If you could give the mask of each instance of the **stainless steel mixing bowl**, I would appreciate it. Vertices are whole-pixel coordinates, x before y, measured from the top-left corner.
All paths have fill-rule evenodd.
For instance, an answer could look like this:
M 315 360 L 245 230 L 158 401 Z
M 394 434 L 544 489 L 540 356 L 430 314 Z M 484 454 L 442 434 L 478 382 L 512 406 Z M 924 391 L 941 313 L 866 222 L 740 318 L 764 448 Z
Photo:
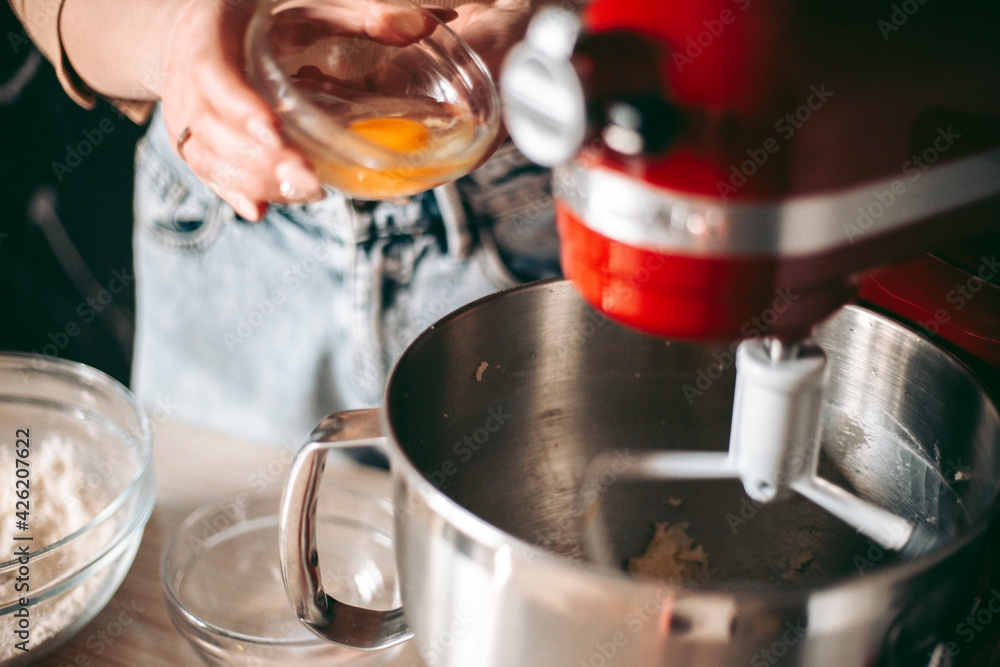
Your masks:
M 617 451 L 625 467 L 632 451 L 656 448 L 726 450 L 735 378 L 729 349 L 664 341 L 624 329 L 591 310 L 565 281 L 520 287 L 479 301 L 439 321 L 414 342 L 392 372 L 383 410 L 342 413 L 324 420 L 295 460 L 282 503 L 282 551 L 286 587 L 301 619 L 336 642 L 372 647 L 413 634 L 425 660 L 434 667 L 548 667 L 766 665 L 916 665 L 955 630 L 982 581 L 985 528 L 997 508 L 1000 416 L 981 384 L 954 358 L 894 320 L 859 307 L 847 306 L 818 328 L 815 337 L 829 356 L 829 384 L 822 417 L 822 475 L 871 502 L 929 526 L 948 538 L 942 548 L 905 563 L 802 498 L 758 507 L 749 501 L 738 482 L 633 483 L 607 478 L 595 489 L 579 489 L 585 464 L 599 451 Z M 318 588 L 317 556 L 310 542 L 310 512 L 323 456 L 330 447 L 388 442 L 395 480 L 396 539 L 405 613 L 373 614 L 338 604 Z M 584 561 L 580 496 L 601 492 L 615 550 L 622 559 L 642 551 L 656 521 L 687 521 L 689 533 L 708 553 L 712 579 L 698 584 L 641 579 Z

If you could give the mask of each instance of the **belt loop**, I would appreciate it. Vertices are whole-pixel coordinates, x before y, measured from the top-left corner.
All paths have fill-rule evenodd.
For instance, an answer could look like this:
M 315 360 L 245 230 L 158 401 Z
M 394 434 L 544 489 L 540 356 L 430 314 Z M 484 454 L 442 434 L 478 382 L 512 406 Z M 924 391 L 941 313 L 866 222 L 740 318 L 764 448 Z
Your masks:
M 362 243 L 371 239 L 375 234 L 373 228 L 373 217 L 371 212 L 374 206 L 372 202 L 354 199 L 339 193 L 346 219 L 353 232 L 353 239 L 355 243 Z
M 463 206 L 455 181 L 433 189 L 445 232 L 446 247 L 448 256 L 454 260 L 466 259 L 471 254 L 472 240 L 468 217 Z

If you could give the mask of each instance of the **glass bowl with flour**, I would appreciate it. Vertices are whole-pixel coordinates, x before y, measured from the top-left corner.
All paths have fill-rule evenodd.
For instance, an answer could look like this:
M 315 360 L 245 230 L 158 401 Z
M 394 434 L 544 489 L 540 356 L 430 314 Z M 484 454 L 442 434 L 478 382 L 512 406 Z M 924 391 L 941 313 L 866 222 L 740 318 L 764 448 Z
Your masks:
M 131 566 L 153 506 L 155 493 L 151 456 L 150 423 L 128 390 L 107 375 L 81 364 L 36 355 L 0 353 L 0 637 L 0 664 L 24 664 L 47 654 L 79 630 L 107 604 Z

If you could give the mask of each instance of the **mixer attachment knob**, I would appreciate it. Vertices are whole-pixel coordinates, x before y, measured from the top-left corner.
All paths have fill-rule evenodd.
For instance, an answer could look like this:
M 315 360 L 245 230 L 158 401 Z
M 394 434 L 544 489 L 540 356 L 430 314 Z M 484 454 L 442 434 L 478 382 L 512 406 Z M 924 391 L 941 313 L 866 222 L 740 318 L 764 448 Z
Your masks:
M 552 166 L 571 158 L 582 145 L 587 129 L 587 112 L 583 88 L 578 75 L 570 60 L 581 29 L 580 19 L 573 13 L 558 9 L 547 9 L 538 13 L 529 26 L 525 40 L 510 51 L 504 63 L 500 80 L 500 89 L 508 131 L 520 150 L 531 160 L 541 165 Z
M 558 9 L 546 9 L 534 17 L 523 42 L 511 50 L 504 64 L 500 80 L 500 89 L 507 126 L 513 140 L 529 159 L 548 167 L 570 160 L 589 140 L 600 138 L 608 149 L 623 156 L 634 157 L 658 153 L 667 148 L 680 132 L 681 114 L 665 92 L 655 64 L 662 54 L 658 44 L 641 36 L 616 32 L 581 36 L 581 20 L 573 13 Z

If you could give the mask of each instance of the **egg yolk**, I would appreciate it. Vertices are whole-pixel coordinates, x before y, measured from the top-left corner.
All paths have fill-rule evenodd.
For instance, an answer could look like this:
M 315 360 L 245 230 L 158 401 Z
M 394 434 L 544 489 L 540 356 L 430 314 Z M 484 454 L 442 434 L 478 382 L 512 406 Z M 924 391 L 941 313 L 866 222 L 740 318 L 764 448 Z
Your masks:
M 408 154 L 424 149 L 431 141 L 431 131 L 420 123 L 408 119 L 393 117 L 386 117 L 358 121 L 350 125 L 349 129 L 368 141 L 395 152 Z

